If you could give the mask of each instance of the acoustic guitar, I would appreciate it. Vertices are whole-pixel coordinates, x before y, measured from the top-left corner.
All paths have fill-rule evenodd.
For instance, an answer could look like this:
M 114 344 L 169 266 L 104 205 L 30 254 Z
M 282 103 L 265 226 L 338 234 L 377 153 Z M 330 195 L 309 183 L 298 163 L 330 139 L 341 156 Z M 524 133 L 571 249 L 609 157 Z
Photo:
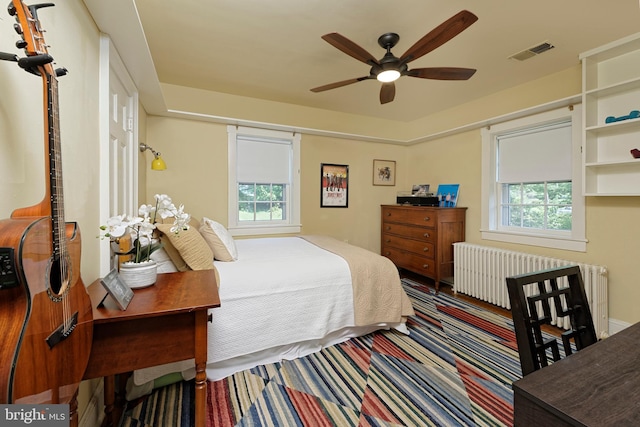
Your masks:
M 48 53 L 37 14 L 38 9 L 54 5 L 49 2 L 27 7 L 21 0 L 12 0 L 8 12 L 16 18 L 15 29 L 23 38 L 15 44 L 26 52 L 26 57 L 14 59 L 22 69 L 41 77 L 44 89 L 45 171 L 45 197 L 39 204 L 15 210 L 10 219 L 0 220 L 0 330 L 3 334 L 0 349 L 0 403 L 71 403 L 71 420 L 75 418 L 77 390 L 87 365 L 91 347 L 93 329 L 91 304 L 80 274 L 81 237 L 77 223 L 65 223 L 59 125 L 57 77 L 66 74 L 66 69 L 53 70 L 53 59 Z M 5 53 L 3 59 L 9 59 Z

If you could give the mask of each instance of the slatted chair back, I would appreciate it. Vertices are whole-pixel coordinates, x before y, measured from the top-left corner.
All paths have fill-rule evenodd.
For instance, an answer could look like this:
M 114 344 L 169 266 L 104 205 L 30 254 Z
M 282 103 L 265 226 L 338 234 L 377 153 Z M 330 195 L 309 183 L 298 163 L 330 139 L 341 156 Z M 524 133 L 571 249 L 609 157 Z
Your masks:
M 571 339 L 578 350 L 597 342 L 595 330 L 579 266 L 569 266 L 534 272 L 506 278 L 523 377 L 548 365 L 548 350 L 553 361 L 560 360 L 561 356 L 556 338 L 543 339 L 541 325 L 550 324 L 552 319 L 552 306 L 558 317 L 570 316 L 571 329 L 561 334 L 565 356 L 572 354 Z

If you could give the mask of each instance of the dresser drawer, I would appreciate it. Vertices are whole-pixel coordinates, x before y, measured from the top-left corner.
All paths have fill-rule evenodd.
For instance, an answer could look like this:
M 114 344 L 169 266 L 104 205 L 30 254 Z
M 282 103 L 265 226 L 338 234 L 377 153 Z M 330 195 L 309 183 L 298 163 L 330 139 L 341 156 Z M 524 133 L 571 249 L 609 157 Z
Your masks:
M 389 247 L 384 247 L 382 253 L 382 255 L 390 259 L 396 266 L 425 276 L 432 277 L 436 274 L 436 266 L 434 260 L 410 252 Z
M 382 239 L 383 250 L 386 248 L 394 248 L 402 250 L 406 250 L 432 259 L 435 257 L 435 246 L 432 242 L 406 239 L 406 238 L 384 233 Z
M 383 222 L 382 227 L 382 232 L 386 234 L 392 234 L 403 237 L 416 239 L 435 243 L 436 239 L 436 233 L 435 229 L 393 223 Z
M 426 209 L 400 208 L 396 208 L 382 207 L 382 221 L 387 222 L 394 222 L 416 224 L 414 225 L 434 227 L 436 223 L 437 213 L 436 211 Z

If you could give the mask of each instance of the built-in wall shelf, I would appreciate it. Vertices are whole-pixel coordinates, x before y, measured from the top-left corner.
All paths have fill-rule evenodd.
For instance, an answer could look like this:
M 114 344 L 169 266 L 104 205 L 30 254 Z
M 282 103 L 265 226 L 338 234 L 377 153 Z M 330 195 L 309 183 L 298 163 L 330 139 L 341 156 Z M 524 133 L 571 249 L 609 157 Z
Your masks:
M 623 39 L 581 54 L 582 68 L 583 134 L 583 194 L 589 196 L 640 196 L 640 159 L 634 159 L 630 151 L 635 148 L 640 149 L 640 117 L 607 123 L 607 117 L 620 117 L 627 116 L 634 110 L 640 111 L 640 32 Z

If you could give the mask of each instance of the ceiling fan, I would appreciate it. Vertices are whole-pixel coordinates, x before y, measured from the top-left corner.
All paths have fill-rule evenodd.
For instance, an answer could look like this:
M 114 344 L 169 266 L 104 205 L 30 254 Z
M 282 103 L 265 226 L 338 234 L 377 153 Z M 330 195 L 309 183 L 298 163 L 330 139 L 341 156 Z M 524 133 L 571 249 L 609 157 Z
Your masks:
M 345 37 L 337 33 L 328 33 L 321 38 L 348 55 L 371 66 L 370 75 L 324 85 L 311 89 L 312 92 L 320 92 L 344 86 L 365 80 L 376 79 L 383 83 L 380 93 L 380 103 L 384 104 L 393 101 L 395 96 L 395 80 L 402 76 L 407 76 L 427 79 L 448 80 L 467 80 L 475 73 L 476 69 L 451 67 L 416 68 L 410 70 L 406 64 L 417 59 L 439 47 L 456 36 L 478 20 L 478 17 L 469 11 L 463 10 L 444 22 L 424 36 L 411 47 L 399 58 L 395 57 L 390 50 L 396 45 L 400 37 L 395 33 L 386 33 L 379 37 L 378 44 L 387 51 L 383 58 L 376 60 L 369 52 Z

